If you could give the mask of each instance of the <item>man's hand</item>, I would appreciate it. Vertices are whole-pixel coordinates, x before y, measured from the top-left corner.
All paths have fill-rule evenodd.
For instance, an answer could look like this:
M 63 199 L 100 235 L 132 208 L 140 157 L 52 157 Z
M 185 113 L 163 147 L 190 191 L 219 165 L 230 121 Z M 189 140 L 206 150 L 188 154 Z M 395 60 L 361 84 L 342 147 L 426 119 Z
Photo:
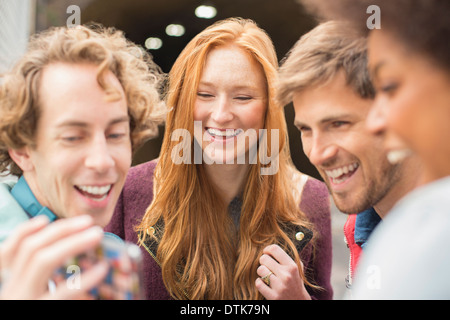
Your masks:
M 40 216 L 22 224 L 0 245 L 0 260 L 1 284 L 0 299 L 78 299 L 89 298 L 88 292 L 100 282 L 106 275 L 108 267 L 105 263 L 101 263 L 82 274 L 80 289 L 70 289 L 64 282 L 57 284 L 54 294 L 48 291 L 48 284 L 53 274 L 54 270 L 61 266 L 70 258 L 95 247 L 99 245 L 104 233 L 99 227 L 93 227 L 93 219 L 88 216 L 81 216 L 73 218 L 60 219 L 50 224 L 46 217 Z

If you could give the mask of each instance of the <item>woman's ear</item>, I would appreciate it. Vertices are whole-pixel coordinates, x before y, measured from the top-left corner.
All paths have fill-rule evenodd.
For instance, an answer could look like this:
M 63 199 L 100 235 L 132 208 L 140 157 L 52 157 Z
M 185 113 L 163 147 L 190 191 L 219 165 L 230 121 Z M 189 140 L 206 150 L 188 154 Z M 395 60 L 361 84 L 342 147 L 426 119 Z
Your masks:
M 9 149 L 8 151 L 11 158 L 22 170 L 24 172 L 31 171 L 34 169 L 34 165 L 31 158 L 30 150 L 31 149 L 27 146 L 24 147 L 19 149 Z

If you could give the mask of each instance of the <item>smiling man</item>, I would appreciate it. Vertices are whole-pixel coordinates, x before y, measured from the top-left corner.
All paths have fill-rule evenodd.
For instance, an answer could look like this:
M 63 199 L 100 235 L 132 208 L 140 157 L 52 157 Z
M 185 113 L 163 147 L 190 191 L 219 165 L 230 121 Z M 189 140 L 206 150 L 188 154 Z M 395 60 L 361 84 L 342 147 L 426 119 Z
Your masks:
M 107 269 L 101 262 L 82 272 L 82 287 L 73 290 L 63 282 L 54 282 L 53 272 L 69 259 L 95 247 L 106 234 L 102 229 L 110 220 L 132 161 L 132 152 L 145 140 L 155 135 L 164 115 L 164 108 L 158 93 L 159 69 L 145 52 L 125 38 L 122 32 L 101 27 L 89 28 L 81 26 L 75 28 L 54 28 L 36 35 L 30 41 L 28 51 L 0 81 L 0 172 L 16 176 L 18 180 L 0 184 L 0 281 L 2 285 L 0 299 L 89 298 L 89 290 L 97 285 L 105 276 Z
M 342 23 L 331 21 L 318 26 L 300 39 L 291 51 L 280 69 L 278 96 L 283 105 L 293 101 L 295 112 L 294 123 L 301 133 L 304 152 L 323 178 L 339 210 L 350 215 L 344 229 L 351 256 L 349 286 L 362 250 L 371 233 L 397 201 L 415 186 L 419 166 L 413 157 L 400 163 L 390 163 L 384 150 L 382 133 L 374 135 L 366 128 L 366 119 L 372 105 L 375 94 L 367 70 L 366 39 L 360 37 L 349 27 Z
M 116 77 L 109 72 L 104 76 L 118 92 L 118 99 L 113 101 L 105 100 L 103 91 L 96 81 L 97 66 L 86 64 L 73 65 L 61 63 L 56 63 L 45 67 L 42 73 L 40 93 L 41 109 L 35 136 L 36 147 L 27 146 L 17 149 L 10 149 L 9 154 L 16 164 L 24 171 L 18 183 L 17 187 L 27 184 L 39 203 L 48 208 L 59 217 L 69 217 L 85 213 L 92 216 L 97 225 L 104 226 L 109 220 L 124 182 L 128 169 L 131 164 L 131 142 L 129 136 L 129 120 L 124 92 Z M 17 193 L 16 186 L 12 191 L 13 196 Z
M 121 32 L 101 28 L 91 29 L 81 26 L 73 29 L 55 28 L 37 35 L 31 40 L 28 51 L 11 71 L 3 78 L 0 93 L 0 172 L 8 172 L 18 177 L 17 183 L 0 184 L 0 242 L 14 226 L 35 216 L 43 214 L 52 220 L 87 214 L 92 217 L 95 224 L 102 227 L 109 222 L 124 183 L 132 158 L 132 152 L 141 142 L 157 133 L 157 124 L 162 119 L 161 104 L 157 90 L 158 78 L 155 65 L 137 46 L 127 41 Z

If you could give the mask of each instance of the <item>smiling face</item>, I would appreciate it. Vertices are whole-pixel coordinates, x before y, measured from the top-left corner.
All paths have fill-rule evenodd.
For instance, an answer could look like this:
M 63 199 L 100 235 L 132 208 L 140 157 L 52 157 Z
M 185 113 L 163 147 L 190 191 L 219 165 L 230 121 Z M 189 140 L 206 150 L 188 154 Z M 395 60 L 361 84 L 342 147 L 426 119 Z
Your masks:
M 432 63 L 429 58 L 416 53 L 411 52 L 401 45 L 399 40 L 387 32 L 377 31 L 371 32 L 369 43 L 369 63 L 377 93 L 376 100 L 372 111 L 368 119 L 368 126 L 373 132 L 386 130 L 389 134 L 384 144 L 389 151 L 398 149 L 398 137 L 409 148 L 413 150 L 423 161 L 425 181 L 429 181 L 450 175 L 450 146 L 448 142 L 450 138 L 450 76 L 448 72 Z
M 267 107 L 267 90 L 266 79 L 261 65 L 254 60 L 244 51 L 235 45 L 224 45 L 212 49 L 208 54 L 198 87 L 193 120 L 202 122 L 201 136 L 195 135 L 196 140 L 200 142 L 206 156 L 217 163 L 237 163 L 236 159 L 249 151 L 250 145 L 242 142 L 245 135 L 251 137 L 250 142 L 255 144 L 258 138 L 259 130 L 264 127 L 265 112 Z
M 109 222 L 124 183 L 126 175 L 131 164 L 131 146 L 127 105 L 122 87 L 116 77 L 110 72 L 105 75 L 107 82 L 120 92 L 121 99 L 113 101 L 108 101 L 104 92 L 97 83 L 97 66 L 78 64 L 74 65 L 58 63 L 47 66 L 43 71 L 40 88 L 41 113 L 37 126 L 36 148 L 27 147 L 19 152 L 10 151 L 24 172 L 24 176 L 37 199 L 44 206 L 48 206 L 58 217 L 70 217 L 85 214 L 91 215 L 97 225 L 104 226 Z
M 309 88 L 294 94 L 295 124 L 300 131 L 304 152 L 323 178 L 328 187 L 339 210 L 346 213 L 358 213 L 376 204 L 386 196 L 398 180 L 395 166 L 389 164 L 383 151 L 383 141 L 380 137 L 370 134 L 366 128 L 366 117 L 373 101 L 360 98 L 346 83 L 344 73 L 340 72 L 332 81 L 322 86 Z

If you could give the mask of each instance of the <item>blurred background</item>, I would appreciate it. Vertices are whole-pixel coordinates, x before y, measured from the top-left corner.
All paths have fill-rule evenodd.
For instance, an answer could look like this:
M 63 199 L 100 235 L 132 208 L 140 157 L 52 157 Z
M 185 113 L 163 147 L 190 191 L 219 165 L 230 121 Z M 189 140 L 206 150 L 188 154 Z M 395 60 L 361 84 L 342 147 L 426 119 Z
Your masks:
M 9 69 L 26 49 L 27 40 L 30 35 L 53 26 L 68 26 L 93 22 L 122 30 L 130 40 L 140 45 L 150 52 L 156 62 L 164 72 L 169 72 L 173 63 L 186 44 L 198 33 L 216 21 L 230 17 L 240 17 L 252 19 L 271 36 L 280 61 L 300 37 L 316 25 L 316 21 L 304 11 L 301 5 L 295 0 L 143 0 L 0 0 L 0 74 Z M 334 249 L 333 273 L 334 299 L 341 299 L 345 292 L 345 278 L 347 271 L 348 253 L 343 240 L 342 227 L 346 217 L 333 206 L 332 219 L 333 223 Z M 322 179 L 303 153 L 299 132 L 293 125 L 294 114 L 292 105 L 287 105 L 285 111 L 289 131 L 290 147 L 293 161 L 299 170 L 316 178 Z M 133 165 L 141 163 L 158 157 L 164 129 L 162 125 L 158 138 L 149 141 L 139 149 L 134 158 Z

